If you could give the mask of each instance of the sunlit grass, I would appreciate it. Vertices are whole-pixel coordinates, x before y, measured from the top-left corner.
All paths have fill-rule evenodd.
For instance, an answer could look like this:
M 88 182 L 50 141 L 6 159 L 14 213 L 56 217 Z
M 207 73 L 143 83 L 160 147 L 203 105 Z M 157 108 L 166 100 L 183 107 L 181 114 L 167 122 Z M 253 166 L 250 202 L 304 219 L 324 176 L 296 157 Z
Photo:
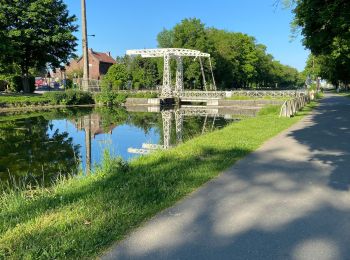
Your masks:
M 42 95 L 36 94 L 25 94 L 16 93 L 12 94 L 1 94 L 0 97 L 0 107 L 4 105 L 27 105 L 31 104 L 35 105 L 42 104 L 47 104 L 51 101 L 50 100 L 49 98 Z
M 243 157 L 256 149 L 265 141 L 295 123 L 311 110 L 315 103 L 312 104 L 296 116 L 292 118 L 279 118 L 276 108 L 266 108 L 257 118 L 249 118 L 230 125 L 222 129 L 193 139 L 167 151 L 160 151 L 134 160 L 127 165 L 118 159 L 112 159 L 107 156 L 102 165 L 94 174 L 86 177 L 79 176 L 71 179 L 62 179 L 55 185 L 49 188 L 44 188 L 26 191 L 6 191 L 0 197 L 0 258 L 27 259 L 36 259 L 40 258 L 55 259 L 67 258 L 76 259 L 95 257 L 114 242 L 122 239 L 133 229 L 158 212 L 170 206 L 211 179 Z

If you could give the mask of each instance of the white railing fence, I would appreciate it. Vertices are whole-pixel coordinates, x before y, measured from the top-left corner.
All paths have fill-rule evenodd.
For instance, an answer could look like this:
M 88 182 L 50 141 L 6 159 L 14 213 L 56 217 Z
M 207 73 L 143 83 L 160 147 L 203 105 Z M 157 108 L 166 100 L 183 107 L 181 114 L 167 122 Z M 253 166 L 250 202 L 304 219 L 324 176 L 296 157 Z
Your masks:
M 289 117 L 293 116 L 301 109 L 307 104 L 310 102 L 310 98 L 309 95 L 303 95 L 292 99 L 286 100 L 281 107 L 280 112 L 280 117 Z
M 232 91 L 226 91 L 226 97 L 239 96 L 258 97 L 267 97 L 265 96 L 274 97 L 297 97 L 305 95 L 307 95 L 307 91 L 305 90 L 234 90 Z

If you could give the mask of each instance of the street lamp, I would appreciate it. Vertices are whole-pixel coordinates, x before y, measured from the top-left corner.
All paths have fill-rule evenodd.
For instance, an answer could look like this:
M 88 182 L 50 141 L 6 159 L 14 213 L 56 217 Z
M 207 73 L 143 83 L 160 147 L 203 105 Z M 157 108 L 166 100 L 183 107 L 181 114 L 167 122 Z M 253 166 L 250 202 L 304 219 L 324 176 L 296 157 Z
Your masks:
M 63 72 L 63 83 L 64 89 L 65 91 L 67 86 L 66 83 L 67 79 L 66 74 L 66 68 L 65 67 L 61 67 L 61 69 L 60 70 L 62 74 Z M 62 76 L 61 77 L 62 79 Z
M 83 85 L 82 83 L 83 90 L 88 91 L 89 67 L 88 54 L 88 47 L 87 32 L 87 28 L 86 9 L 86 4 L 85 0 L 81 0 L 82 16 L 82 37 L 83 57 Z

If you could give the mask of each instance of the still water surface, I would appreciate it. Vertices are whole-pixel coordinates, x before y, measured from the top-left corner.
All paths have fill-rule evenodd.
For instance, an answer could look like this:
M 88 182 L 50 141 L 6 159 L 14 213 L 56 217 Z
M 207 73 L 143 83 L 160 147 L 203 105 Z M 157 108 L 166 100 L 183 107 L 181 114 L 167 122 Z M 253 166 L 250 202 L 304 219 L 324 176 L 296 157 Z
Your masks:
M 174 109 L 161 112 L 129 112 L 124 109 L 94 108 L 79 109 L 49 110 L 37 112 L 4 114 L 0 115 L 0 181 L 5 182 L 11 179 L 24 179 L 28 182 L 37 181 L 48 183 L 60 174 L 75 174 L 81 171 L 85 172 L 94 169 L 101 161 L 106 150 L 112 157 L 119 156 L 125 160 L 129 160 L 142 154 L 148 153 L 155 149 L 167 149 L 201 134 L 220 128 L 231 122 L 235 121 L 238 117 L 227 115 L 220 115 L 211 110 L 195 109 Z

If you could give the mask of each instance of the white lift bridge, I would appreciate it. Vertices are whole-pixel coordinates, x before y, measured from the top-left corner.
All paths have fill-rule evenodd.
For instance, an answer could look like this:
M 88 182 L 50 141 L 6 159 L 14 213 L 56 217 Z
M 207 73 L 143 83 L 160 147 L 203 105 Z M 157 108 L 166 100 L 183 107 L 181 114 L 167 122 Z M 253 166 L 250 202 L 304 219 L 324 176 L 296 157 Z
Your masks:
M 149 49 L 129 50 L 125 53 L 130 56 L 134 56 L 139 55 L 145 58 L 159 57 L 163 57 L 164 61 L 163 82 L 161 92 L 161 98 L 165 98 L 180 97 L 182 92 L 184 91 L 183 76 L 183 57 L 194 57 L 194 59 L 198 59 L 200 63 L 204 86 L 205 90 L 208 91 L 207 83 L 204 71 L 203 63 L 202 59 L 206 57 L 209 61 L 210 68 L 213 85 L 211 90 L 216 90 L 216 86 L 214 78 L 210 54 L 201 52 L 202 51 L 188 49 L 178 48 L 159 48 L 157 49 Z M 176 81 L 174 89 L 171 84 L 171 72 L 170 63 L 171 59 L 175 59 L 177 64 L 176 71 Z

